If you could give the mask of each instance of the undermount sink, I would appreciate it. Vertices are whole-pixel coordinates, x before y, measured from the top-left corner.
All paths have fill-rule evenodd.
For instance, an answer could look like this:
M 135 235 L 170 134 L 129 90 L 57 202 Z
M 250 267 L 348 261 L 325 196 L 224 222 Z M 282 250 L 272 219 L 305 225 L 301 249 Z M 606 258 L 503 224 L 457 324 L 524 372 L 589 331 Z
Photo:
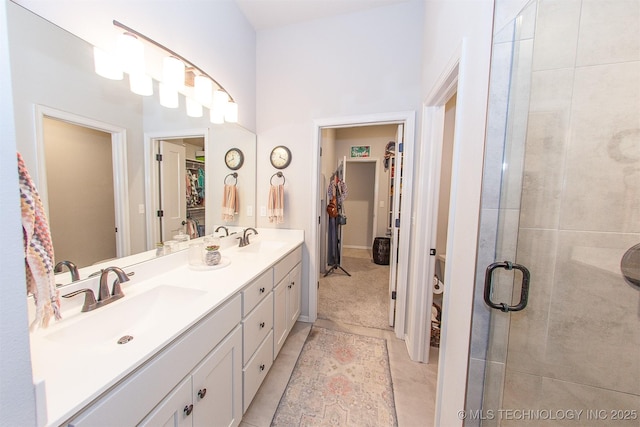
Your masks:
M 282 241 L 266 240 L 259 240 L 250 244 L 239 249 L 244 252 L 255 252 L 253 253 L 268 251 L 276 250 L 281 248 L 286 244 Z
M 135 337 L 161 329 L 161 325 L 177 308 L 197 300 L 205 291 L 167 285 L 159 285 L 143 293 L 130 297 L 126 296 L 120 300 L 91 312 L 79 314 L 80 318 L 76 322 L 64 326 L 64 321 L 59 324 L 60 328 L 46 335 L 45 338 L 61 344 L 84 347 L 100 345 L 117 346 L 120 338 L 127 336 Z

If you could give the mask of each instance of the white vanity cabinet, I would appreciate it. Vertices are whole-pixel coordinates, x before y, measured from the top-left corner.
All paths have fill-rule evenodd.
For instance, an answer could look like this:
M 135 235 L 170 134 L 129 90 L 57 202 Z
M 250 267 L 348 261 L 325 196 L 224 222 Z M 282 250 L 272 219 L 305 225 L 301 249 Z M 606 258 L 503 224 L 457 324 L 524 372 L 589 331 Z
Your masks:
M 216 281 L 209 276 L 178 267 L 169 270 L 160 280 L 173 281 L 184 280 L 185 286 L 192 285 L 194 289 L 203 290 L 202 297 L 194 305 L 196 314 L 185 310 L 179 314 L 185 323 L 176 320 L 175 331 L 166 341 L 160 341 L 152 347 L 152 340 L 142 332 L 128 343 L 115 349 L 109 347 L 109 355 L 101 356 L 104 361 L 109 357 L 131 358 L 131 364 L 121 363 L 123 369 L 117 371 L 117 377 L 105 374 L 102 388 L 94 394 L 85 394 L 84 401 L 66 415 L 63 410 L 53 405 L 59 418 L 50 417 L 48 426 L 93 427 L 108 426 L 184 426 L 238 426 L 265 378 L 290 331 L 300 314 L 301 300 L 301 271 L 302 245 L 297 243 L 294 249 L 269 256 L 260 255 L 256 266 L 249 266 L 244 281 L 235 280 L 238 270 L 216 272 Z M 51 377 L 56 391 L 63 391 L 67 385 Z M 229 291 L 221 292 L 218 284 L 229 287 Z M 183 257 L 186 263 L 186 254 L 177 253 L 170 256 Z
M 242 328 L 238 325 L 193 371 L 190 375 L 179 384 L 138 426 L 143 427 L 154 427 L 158 426 L 169 427 L 218 426 L 238 426 L 241 419 L 241 407 L 240 380 L 237 368 L 240 364 L 242 348 Z
M 300 315 L 301 307 L 301 270 L 302 248 L 298 247 L 274 266 L 274 282 L 277 283 L 274 290 L 274 339 L 273 358 L 276 358 L 293 326 Z
M 140 423 L 162 406 L 166 406 L 172 412 L 178 413 L 183 410 L 183 406 L 174 407 L 169 405 L 169 401 L 173 399 L 173 394 L 180 395 L 192 383 L 195 394 L 202 385 L 204 377 L 211 385 L 206 391 L 213 401 L 224 396 L 225 417 L 231 420 L 229 424 L 219 424 L 220 416 L 215 414 L 216 425 L 238 425 L 241 419 L 242 353 L 241 326 L 241 297 L 236 295 L 127 377 L 70 421 L 69 426 L 77 427 L 92 426 L 134 426 Z M 195 402 L 202 408 L 208 395 L 200 403 L 190 394 L 188 401 Z M 211 410 L 197 408 L 205 417 Z M 164 421 L 170 421 L 170 414 Z M 198 425 L 213 425 L 207 423 Z
M 243 299 L 243 400 L 243 413 L 246 411 L 272 364 L 273 360 L 273 270 L 270 268 L 255 280 L 242 291 Z

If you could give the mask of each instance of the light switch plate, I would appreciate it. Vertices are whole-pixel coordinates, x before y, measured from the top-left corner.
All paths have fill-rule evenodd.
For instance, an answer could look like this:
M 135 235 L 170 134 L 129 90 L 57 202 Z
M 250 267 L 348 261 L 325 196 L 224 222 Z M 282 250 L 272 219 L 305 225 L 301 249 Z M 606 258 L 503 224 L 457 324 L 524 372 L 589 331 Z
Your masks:
M 265 206 L 261 206 L 260 209 L 260 214 L 262 217 L 266 217 L 267 213 L 267 210 Z

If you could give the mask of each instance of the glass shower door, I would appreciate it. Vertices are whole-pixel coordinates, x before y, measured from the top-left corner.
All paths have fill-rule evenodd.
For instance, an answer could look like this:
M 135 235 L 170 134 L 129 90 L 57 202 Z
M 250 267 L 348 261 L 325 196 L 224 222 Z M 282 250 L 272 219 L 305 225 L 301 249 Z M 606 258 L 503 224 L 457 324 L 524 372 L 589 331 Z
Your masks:
M 573 426 L 640 425 L 640 289 L 621 274 L 620 261 L 629 249 L 640 242 L 640 31 L 640 1 L 541 0 L 528 3 L 512 22 L 494 33 L 494 42 L 481 225 L 465 425 L 569 425 Z M 505 308 L 520 303 L 524 270 L 497 267 L 488 275 L 485 269 L 494 262 L 525 266 L 530 275 L 527 306 L 518 312 Z M 485 278 L 492 278 L 486 293 L 497 309 L 485 303 Z M 496 16 L 501 12 L 497 1 Z

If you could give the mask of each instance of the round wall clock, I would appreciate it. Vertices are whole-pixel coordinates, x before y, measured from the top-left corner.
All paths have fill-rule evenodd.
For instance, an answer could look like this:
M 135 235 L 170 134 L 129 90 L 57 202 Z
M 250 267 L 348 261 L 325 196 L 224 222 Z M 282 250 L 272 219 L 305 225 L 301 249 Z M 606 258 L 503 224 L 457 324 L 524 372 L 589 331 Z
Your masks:
M 291 152 L 286 146 L 276 146 L 272 151 L 270 157 L 271 164 L 278 169 L 283 169 L 289 166 L 292 157 Z
M 231 148 L 226 152 L 225 157 L 225 162 L 228 168 L 232 170 L 237 170 L 241 168 L 243 164 L 244 160 L 244 156 L 242 151 L 238 148 Z

